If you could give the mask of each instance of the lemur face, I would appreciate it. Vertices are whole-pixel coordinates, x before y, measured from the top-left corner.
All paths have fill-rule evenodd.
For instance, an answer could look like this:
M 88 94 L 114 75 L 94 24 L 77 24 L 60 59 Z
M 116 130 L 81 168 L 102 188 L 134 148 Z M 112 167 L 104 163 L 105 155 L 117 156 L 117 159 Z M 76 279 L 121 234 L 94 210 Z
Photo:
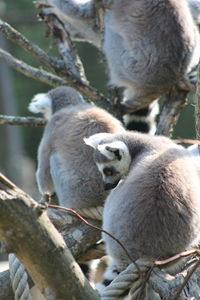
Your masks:
M 127 145 L 123 142 L 118 140 L 109 142 L 105 141 L 105 144 L 102 138 L 104 136 L 108 138 L 108 134 L 99 133 L 101 134 L 96 134 L 84 140 L 86 144 L 94 148 L 95 149 L 94 154 L 94 159 L 97 166 L 102 175 L 105 190 L 110 190 L 117 186 L 119 182 L 128 172 L 130 165 L 131 161 L 131 157 Z M 110 133 L 109 137 L 113 137 Z

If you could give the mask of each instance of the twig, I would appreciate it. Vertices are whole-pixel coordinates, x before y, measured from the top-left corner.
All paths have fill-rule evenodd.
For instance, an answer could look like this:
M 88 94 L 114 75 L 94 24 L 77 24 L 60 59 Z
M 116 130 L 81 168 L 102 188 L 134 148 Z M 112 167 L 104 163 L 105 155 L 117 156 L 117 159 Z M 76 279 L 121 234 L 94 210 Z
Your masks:
M 115 111 L 112 106 L 108 99 L 106 98 L 95 89 L 90 86 L 83 83 L 77 82 L 75 78 L 71 77 L 69 77 L 69 81 L 66 80 L 41 69 L 38 69 L 31 66 L 17 59 L 10 54 L 6 51 L 0 48 L 0 59 L 19 72 L 23 74 L 28 77 L 38 80 L 51 86 L 56 87 L 62 85 L 66 85 L 68 84 L 72 86 L 79 91 L 88 99 L 93 102 L 97 105 L 103 108 L 111 113 L 115 115 L 122 114 L 118 111 Z
M 13 189 L 17 189 L 17 186 L 13 183 L 1 173 L 0 174 L 0 182 L 2 183 L 9 188 Z
M 96 226 L 90 223 L 85 219 L 75 210 L 61 206 L 50 204 L 48 204 L 49 207 L 57 209 L 65 210 L 72 213 L 78 217 L 83 223 L 89 226 L 94 229 L 104 233 L 110 237 L 117 242 L 124 251 L 125 252 L 127 256 L 130 260 L 136 267 L 139 273 L 140 273 L 140 271 L 139 267 L 132 258 L 128 251 L 122 243 L 116 238 L 111 234 L 103 229 Z
M 177 137 L 177 139 L 173 139 L 173 140 L 175 143 L 190 144 L 196 144 L 200 145 L 200 140 L 196 139 L 188 139 L 180 137 Z
M 2 32 L 6 37 L 6 38 L 10 40 L 38 59 L 40 63 L 41 63 L 52 70 L 55 71 L 58 75 L 63 73 L 62 71 L 65 67 L 63 62 L 62 61 L 50 56 L 43 50 L 38 46 L 31 42 L 29 40 L 16 30 L 10 25 L 0 19 L 0 32 Z
M 184 257 L 196 254 L 198 255 L 200 254 L 200 250 L 198 249 L 194 249 L 190 250 L 184 251 L 173 256 L 167 259 L 161 260 L 156 260 L 155 262 L 155 266 L 159 266 L 160 267 L 177 260 L 183 257 Z
M 0 125 L 8 124 L 11 125 L 15 125 L 32 126 L 44 126 L 46 124 L 46 120 L 42 118 L 26 117 L 22 117 L 10 116 L 0 115 Z
M 182 107 L 186 105 L 188 91 L 182 90 L 181 91 L 178 87 L 174 87 L 166 96 L 166 98 L 160 115 L 156 133 L 156 135 L 172 136 L 171 135 L 178 119 Z
M 56 87 L 60 85 L 64 85 L 68 83 L 63 79 L 44 70 L 35 68 L 17 59 L 10 54 L 4 50 L 0 48 L 0 59 L 7 63 L 7 64 L 26 76 L 32 78 L 36 80 L 38 80 L 51 86 Z
M 71 74 L 76 78 L 81 81 L 82 81 L 87 84 L 87 81 L 85 75 L 83 66 L 75 47 L 71 40 L 70 35 L 67 31 L 64 25 L 61 21 L 57 16 L 53 14 L 45 15 L 41 12 L 40 14 L 44 19 L 49 29 L 52 39 L 56 42 L 57 48 L 59 53 L 63 59 L 65 67 L 65 73 L 67 73 Z
M 96 26 L 100 32 L 102 32 L 104 28 L 104 9 L 103 5 L 102 0 L 94 0 L 95 14 L 95 20 Z
M 175 295 L 172 300 L 178 300 L 180 296 L 181 293 L 191 277 L 200 265 L 200 258 L 197 263 L 194 266 L 190 272 L 188 273 L 180 287 L 178 289 Z
M 13 29 L 10 25 L 6 23 L 1 21 L 0 24 L 0 29 L 6 36 L 25 50 L 36 57 L 42 63 L 46 66 L 54 70 L 59 76 L 54 75 L 48 72 L 41 69 L 35 68 L 17 59 L 10 54 L 4 50 L 0 48 L 0 59 L 7 63 L 10 66 L 26 76 L 45 83 L 49 85 L 54 87 L 67 84 L 73 87 L 83 94 L 88 100 L 103 108 L 116 116 L 121 116 L 121 109 L 114 109 L 112 105 L 107 98 L 100 93 L 94 88 L 87 84 L 86 81 L 80 80 L 80 78 L 71 73 L 67 69 L 66 64 L 47 55 L 44 51 L 24 37 L 19 33 Z M 62 44 L 59 45 L 62 47 Z M 82 77 L 83 79 L 83 72 Z

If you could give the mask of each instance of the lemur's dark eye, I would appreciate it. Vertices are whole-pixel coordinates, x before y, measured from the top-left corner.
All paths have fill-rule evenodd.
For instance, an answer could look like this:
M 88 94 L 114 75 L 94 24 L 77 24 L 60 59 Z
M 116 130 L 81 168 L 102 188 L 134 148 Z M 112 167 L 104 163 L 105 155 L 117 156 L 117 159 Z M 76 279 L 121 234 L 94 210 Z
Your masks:
M 103 171 L 104 175 L 108 176 L 112 176 L 114 173 L 114 171 L 110 168 L 104 168 Z

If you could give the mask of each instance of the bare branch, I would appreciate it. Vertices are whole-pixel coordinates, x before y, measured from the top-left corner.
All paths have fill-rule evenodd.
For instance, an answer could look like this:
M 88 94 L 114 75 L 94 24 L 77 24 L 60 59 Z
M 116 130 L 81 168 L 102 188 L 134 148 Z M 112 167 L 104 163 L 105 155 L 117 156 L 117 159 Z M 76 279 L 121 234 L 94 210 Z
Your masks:
M 6 37 L 8 39 L 15 43 L 29 53 L 34 56 L 44 65 L 54 71 L 58 74 L 59 74 L 63 73 L 59 70 L 61 70 L 65 67 L 63 62 L 62 61 L 50 56 L 43 50 L 38 46 L 31 42 L 25 37 L 12 27 L 12 26 L 5 22 L 0 19 L 0 32 L 2 32 Z
M 113 114 L 121 119 L 122 111 L 121 107 L 117 106 L 113 107 L 109 100 L 101 94 L 94 88 L 88 85 L 85 77 L 83 68 L 81 62 L 71 41 L 68 33 L 62 21 L 59 17 L 59 13 L 55 9 L 51 14 L 51 12 L 47 13 L 43 9 L 40 14 L 45 21 L 50 30 L 51 35 L 57 46 L 58 50 L 60 54 L 63 58 L 66 64 L 65 75 L 63 72 L 62 77 L 66 78 L 68 84 L 81 92 L 88 100 L 101 107 Z M 73 69 L 71 66 L 75 61 L 76 67 L 72 74 Z M 45 4 L 37 6 L 41 9 Z M 77 76 L 77 70 L 81 76 Z M 47 8 L 49 5 L 47 3 Z
M 97 105 L 101 107 L 115 115 L 121 115 L 121 114 L 120 110 L 115 110 L 109 101 L 101 94 L 95 89 L 90 86 L 83 83 L 79 82 L 74 78 L 72 77 L 68 77 L 68 81 L 41 69 L 38 69 L 31 66 L 17 59 L 10 54 L 4 50 L 0 48 L 0 59 L 19 72 L 25 75 L 26 76 L 45 83 L 51 86 L 55 87 L 68 84 L 70 85 L 79 91 L 88 99 Z
M 36 282 L 47 299 L 57 299 L 61 300 L 70 299 L 91 300 L 99 300 L 99 296 L 91 287 L 73 258 L 61 235 L 57 231 L 48 218 L 46 213 L 42 207 L 29 196 L 19 189 L 0 189 L 0 237 L 12 252 L 16 254 L 20 261 L 24 264 L 35 283 Z M 4 176 L 0 176 L 0 181 L 4 183 Z
M 156 133 L 156 135 L 160 135 L 171 136 L 172 133 L 178 119 L 182 107 L 186 105 L 188 91 L 177 89 L 179 88 L 175 87 L 166 95 L 162 110 L 160 115 Z
M 15 125 L 32 126 L 44 126 L 46 124 L 46 120 L 43 118 L 26 117 L 22 117 L 10 116 L 0 115 L 0 125 L 6 125 L 4 124 Z
M 40 12 L 41 17 L 42 15 L 48 27 L 52 38 L 55 42 L 57 46 L 59 53 L 63 59 L 65 66 L 65 72 L 73 74 L 74 77 L 79 79 L 79 80 L 84 82 L 87 83 L 87 81 L 85 75 L 83 66 L 75 47 L 71 40 L 70 35 L 67 31 L 63 23 L 59 20 L 57 16 L 53 14 L 45 15 L 41 14 Z
M 44 70 L 35 68 L 17 59 L 10 54 L 4 50 L 0 48 L 0 59 L 7 63 L 10 66 L 26 76 L 42 82 L 54 87 L 67 84 L 65 80 L 57 76 L 45 71 Z

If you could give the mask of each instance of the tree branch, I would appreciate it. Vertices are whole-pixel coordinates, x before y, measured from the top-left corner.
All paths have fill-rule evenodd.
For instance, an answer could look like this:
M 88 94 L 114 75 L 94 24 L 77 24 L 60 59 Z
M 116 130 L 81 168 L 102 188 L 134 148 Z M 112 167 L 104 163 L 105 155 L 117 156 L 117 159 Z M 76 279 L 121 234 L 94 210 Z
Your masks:
M 59 17 L 59 13 L 56 13 L 57 10 L 50 11 L 48 14 L 46 10 L 41 10 L 40 15 L 44 20 L 50 30 L 51 36 L 57 45 L 58 51 L 65 62 L 66 66 L 65 74 L 62 76 L 67 79 L 69 85 L 75 88 L 85 96 L 88 100 L 101 107 L 113 114 L 120 119 L 122 115 L 122 110 L 121 106 L 117 106 L 113 107 L 109 100 L 101 94 L 94 88 L 87 84 L 87 81 L 85 77 L 84 70 L 82 64 L 72 43 L 71 42 L 69 35 L 62 21 Z M 71 63 L 75 61 L 76 68 L 72 74 L 69 68 L 69 64 L 72 71 Z M 40 9 L 45 5 L 41 4 L 36 7 Z M 77 71 L 80 75 L 78 79 L 76 75 Z M 49 4 L 46 5 L 49 6 Z
M 0 115 L 0 125 L 8 124 L 11 125 L 15 125 L 32 126 L 44 126 L 46 124 L 46 120 L 43 118 L 26 117 L 22 117 L 10 116 Z
M 121 118 L 122 113 L 121 108 L 117 106 L 113 108 L 113 107 L 109 100 L 94 88 L 87 84 L 84 78 L 84 73 L 79 61 L 75 53 L 73 54 L 76 56 L 77 66 L 81 74 L 81 80 L 79 76 L 75 76 L 69 69 L 68 65 L 69 61 L 66 61 L 66 54 L 67 44 L 72 51 L 73 46 L 69 44 L 69 36 L 61 22 L 58 17 L 59 16 L 54 16 L 53 19 L 51 17 L 51 24 L 49 25 L 53 30 L 57 28 L 59 23 L 59 34 L 61 39 L 57 39 L 57 43 L 60 54 L 65 58 L 65 63 L 62 62 L 54 58 L 49 56 L 41 49 L 36 45 L 31 42 L 14 29 L 8 24 L 4 22 L 0 21 L 0 31 L 5 34 L 6 37 L 16 43 L 25 50 L 36 57 L 40 62 L 52 70 L 54 70 L 59 76 L 54 75 L 46 71 L 35 68 L 15 58 L 7 52 L 0 48 L 0 59 L 7 63 L 10 66 L 26 76 L 45 83 L 49 85 L 54 87 L 67 84 L 73 87 L 83 94 L 88 100 L 101 107 L 118 117 Z M 65 50 L 63 53 L 63 48 Z
M 87 84 L 88 83 L 86 79 L 83 66 L 75 47 L 71 40 L 70 35 L 67 31 L 63 23 L 59 20 L 57 16 L 53 14 L 45 15 L 41 13 L 40 14 L 44 19 L 49 29 L 51 37 L 55 41 L 59 53 L 63 59 L 65 67 L 65 72 L 64 76 L 67 73 L 71 73 L 76 78 L 77 78 Z
M 81 262 L 99 258 L 104 255 L 104 246 L 96 243 L 100 238 L 100 233 L 85 225 L 78 219 L 75 216 L 60 210 L 56 210 L 51 208 L 48 211 L 48 215 L 53 224 L 62 235 L 68 247 L 77 261 L 81 263 Z M 9 270 L 0 273 L 0 299 L 9 300 L 14 300 L 14 297 L 10 281 Z M 101 226 L 100 222 L 92 220 L 90 220 L 90 223 L 96 226 Z M 29 284 L 31 288 L 34 284 L 29 276 Z
M 4 34 L 6 38 L 10 40 L 19 46 L 27 52 L 37 58 L 39 62 L 54 71 L 58 74 L 62 74 L 61 70 L 65 67 L 63 62 L 62 61 L 50 56 L 43 50 L 38 46 L 31 42 L 25 37 L 12 27 L 12 26 L 5 22 L 0 19 L 0 31 Z
M 78 266 L 61 236 L 50 221 L 42 207 L 29 196 L 15 186 L 11 188 L 8 180 L 9 188 L 4 189 L 0 189 L 0 237 L 11 252 L 15 253 L 22 263 L 24 264 L 32 278 L 37 284 L 47 299 L 57 299 L 61 300 L 69 299 L 92 300 L 99 299 L 98 295 L 91 287 Z M 0 181 L 5 187 L 5 177 L 0 174 Z
M 44 70 L 35 68 L 15 58 L 10 54 L 4 50 L 0 48 L 0 59 L 19 72 L 23 74 L 28 77 L 35 79 L 54 87 L 67 84 L 67 82 L 63 79 Z
M 160 135 L 171 136 L 172 133 L 178 119 L 182 107 L 186 105 L 186 104 L 188 92 L 189 91 L 181 90 L 177 87 L 172 88 L 165 97 L 165 99 L 162 110 L 159 117 L 159 121 L 157 127 L 156 135 Z

